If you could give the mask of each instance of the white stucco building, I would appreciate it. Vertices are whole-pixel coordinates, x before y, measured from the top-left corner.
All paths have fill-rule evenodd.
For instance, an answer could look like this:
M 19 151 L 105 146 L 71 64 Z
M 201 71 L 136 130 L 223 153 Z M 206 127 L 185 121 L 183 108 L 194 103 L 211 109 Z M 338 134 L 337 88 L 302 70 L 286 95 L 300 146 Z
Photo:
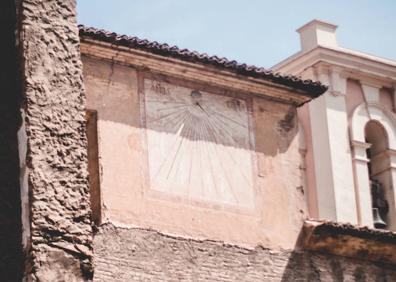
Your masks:
M 394 190 L 396 186 L 396 116 L 395 112 L 396 98 L 396 62 L 338 46 L 336 35 L 336 25 L 314 19 L 297 30 L 300 36 L 302 50 L 272 67 L 275 71 L 297 75 L 309 79 L 318 80 L 330 87 L 324 95 L 299 108 L 299 119 L 304 139 L 302 151 L 306 160 L 306 177 L 308 192 L 310 216 L 317 219 L 324 219 L 374 227 L 373 214 L 378 211 L 378 216 L 385 221 L 387 229 L 396 230 L 396 194 Z M 376 227 L 380 227 L 380 223 L 376 217 Z

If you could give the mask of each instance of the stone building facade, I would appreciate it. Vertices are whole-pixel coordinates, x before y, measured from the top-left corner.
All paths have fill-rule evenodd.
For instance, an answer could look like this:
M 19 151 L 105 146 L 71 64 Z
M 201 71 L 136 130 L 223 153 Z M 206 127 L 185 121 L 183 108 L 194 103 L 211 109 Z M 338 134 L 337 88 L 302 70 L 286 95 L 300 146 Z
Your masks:
M 324 84 L 243 64 L 166 45 L 76 25 L 74 0 L 23 0 L 4 2 L 4 33 L 9 39 L 1 43 L 8 51 L 1 74 L 2 88 L 6 94 L 0 115 L 3 135 L 0 209 L 3 213 L 0 275 L 4 281 L 323 281 L 396 281 L 395 232 L 372 228 L 373 224 L 344 217 L 332 217 L 320 212 L 323 203 L 318 195 L 328 188 L 311 184 L 308 141 L 304 123 L 304 109 L 326 97 Z M 337 204 L 336 214 L 348 212 Z M 347 198 L 350 190 L 340 193 Z M 329 188 L 339 191 L 335 184 Z

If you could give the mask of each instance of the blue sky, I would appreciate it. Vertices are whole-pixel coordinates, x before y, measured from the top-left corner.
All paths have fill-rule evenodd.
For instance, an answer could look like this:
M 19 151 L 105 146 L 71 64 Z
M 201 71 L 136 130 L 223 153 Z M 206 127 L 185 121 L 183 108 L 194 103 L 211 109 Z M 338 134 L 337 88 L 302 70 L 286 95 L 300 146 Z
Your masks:
M 279 0 L 275 1 L 261 0 L 78 0 L 78 19 L 79 23 L 120 33 L 169 44 L 231 59 L 268 68 L 299 50 L 299 38 L 296 29 L 314 18 L 321 19 L 338 25 L 337 36 L 339 45 L 396 61 L 396 0 Z

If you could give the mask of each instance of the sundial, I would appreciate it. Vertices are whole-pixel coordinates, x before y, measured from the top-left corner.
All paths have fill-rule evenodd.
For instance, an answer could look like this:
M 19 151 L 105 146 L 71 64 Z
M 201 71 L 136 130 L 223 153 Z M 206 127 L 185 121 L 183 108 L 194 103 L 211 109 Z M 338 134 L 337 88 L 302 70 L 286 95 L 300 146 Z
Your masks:
M 149 79 L 145 79 L 144 86 L 145 124 L 146 128 L 150 189 L 188 198 L 194 200 L 223 204 L 251 207 L 253 203 L 252 150 L 251 146 L 248 107 L 246 99 L 220 95 Z

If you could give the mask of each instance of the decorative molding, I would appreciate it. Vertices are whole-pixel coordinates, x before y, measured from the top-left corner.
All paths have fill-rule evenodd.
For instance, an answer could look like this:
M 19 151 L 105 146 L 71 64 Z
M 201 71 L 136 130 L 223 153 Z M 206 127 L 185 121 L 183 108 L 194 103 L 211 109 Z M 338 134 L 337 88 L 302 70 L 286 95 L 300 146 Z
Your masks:
M 353 161 L 357 161 L 367 163 L 370 161 L 367 157 L 366 150 L 370 148 L 372 144 L 358 141 L 353 141 L 352 139 L 351 143 L 351 147 L 353 150 Z
M 359 81 L 361 84 L 362 85 L 370 86 L 371 87 L 381 89 L 383 86 L 381 82 L 377 80 L 373 79 L 369 79 L 367 78 L 365 79 L 359 79 Z
M 274 70 L 283 73 L 301 74 L 308 66 L 312 66 L 323 63 L 343 69 L 345 74 L 348 73 L 348 77 L 358 80 L 364 81 L 368 81 L 372 84 L 379 85 L 386 87 L 391 87 L 396 84 L 396 62 L 388 60 L 382 60 L 378 58 L 370 56 L 365 56 L 366 54 L 361 54 L 345 48 L 328 48 L 321 46 L 305 52 L 300 52 L 288 58 L 271 68 Z
M 370 148 L 371 146 L 371 144 L 369 143 L 357 141 L 352 140 L 354 141 L 351 141 L 351 147 L 354 148 L 358 148 L 365 149 L 365 150 Z
M 372 175 L 374 176 L 382 173 L 389 170 L 390 169 L 396 169 L 396 152 L 395 150 L 387 149 L 375 155 L 370 158 L 370 161 L 373 165 L 372 170 L 373 168 Z
M 351 142 L 357 142 L 364 143 L 364 129 L 366 124 L 371 120 L 375 120 L 379 122 L 385 129 L 388 135 L 389 147 L 391 149 L 396 150 L 396 122 L 392 112 L 385 108 L 378 102 L 371 101 L 367 103 L 362 103 L 356 107 L 353 111 L 351 118 L 350 130 Z

